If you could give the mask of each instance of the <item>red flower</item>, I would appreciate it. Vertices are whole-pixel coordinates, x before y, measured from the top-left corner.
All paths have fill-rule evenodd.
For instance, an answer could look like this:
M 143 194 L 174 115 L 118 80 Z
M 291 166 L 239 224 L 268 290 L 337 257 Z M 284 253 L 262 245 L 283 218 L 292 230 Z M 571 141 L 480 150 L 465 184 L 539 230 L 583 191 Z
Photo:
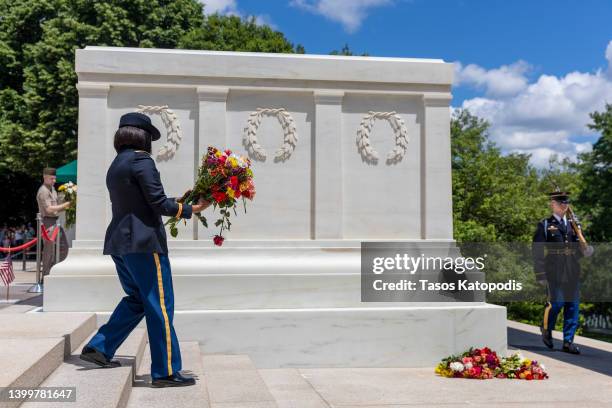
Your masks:
M 213 192 L 212 195 L 215 200 L 219 203 L 223 201 L 226 197 L 226 194 L 223 192 Z
M 224 240 L 224 238 L 223 237 L 219 235 L 215 235 L 213 239 L 214 244 L 218 246 L 221 246 Z
M 230 178 L 230 182 L 232 189 L 237 190 L 238 188 L 238 177 L 236 176 L 231 176 Z
M 226 155 L 228 156 L 232 153 L 230 149 L 226 149 L 225 152 Z

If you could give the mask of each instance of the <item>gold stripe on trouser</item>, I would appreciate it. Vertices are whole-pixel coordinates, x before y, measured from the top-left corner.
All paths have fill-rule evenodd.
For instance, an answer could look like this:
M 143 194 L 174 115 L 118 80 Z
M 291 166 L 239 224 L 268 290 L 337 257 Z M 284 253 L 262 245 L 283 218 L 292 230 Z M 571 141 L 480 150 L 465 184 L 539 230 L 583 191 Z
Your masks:
M 168 375 L 172 375 L 171 352 L 171 335 L 168 316 L 166 310 L 164 296 L 164 292 L 161 268 L 159 257 L 157 253 L 154 253 L 154 257 L 156 265 L 159 292 L 160 300 L 160 305 L 162 313 L 164 320 L 166 335 L 167 357 Z
M 549 312 L 552 306 L 553 305 L 549 302 L 547 302 L 544 314 L 544 318 L 543 325 L 544 330 L 548 330 L 548 320 Z

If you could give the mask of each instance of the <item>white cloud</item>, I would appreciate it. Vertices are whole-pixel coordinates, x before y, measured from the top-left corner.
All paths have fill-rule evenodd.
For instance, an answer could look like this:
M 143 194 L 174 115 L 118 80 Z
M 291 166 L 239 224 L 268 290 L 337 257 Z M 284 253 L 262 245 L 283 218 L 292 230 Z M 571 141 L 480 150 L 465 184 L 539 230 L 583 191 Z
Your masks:
M 486 90 L 487 95 L 496 96 L 507 96 L 514 95 L 522 91 L 527 87 L 528 81 L 525 75 L 531 67 L 525 61 L 519 61 L 513 64 L 501 66 L 500 68 L 486 70 L 479 66 L 474 64 L 470 64 L 464 67 L 460 62 L 455 62 L 456 84 L 458 85 L 465 84 L 474 86 L 478 88 Z
M 546 165 L 551 154 L 555 153 L 560 157 L 575 158 L 578 153 L 590 150 L 591 143 L 584 141 L 575 141 L 577 136 L 596 136 L 587 126 L 591 121 L 588 113 L 605 110 L 605 102 L 612 103 L 612 40 L 605 51 L 609 66 L 592 73 L 572 72 L 562 76 L 542 75 L 530 84 L 526 75 L 529 70 L 529 65 L 522 61 L 506 66 L 490 70 L 474 65 L 463 66 L 459 63 L 455 64 L 459 86 L 471 86 L 484 91 L 485 96 L 464 100 L 461 107 L 490 122 L 492 139 L 505 151 L 532 153 L 532 163 L 539 166 Z
M 236 0 L 202 0 L 200 1 L 204 6 L 204 14 L 213 14 L 217 12 L 223 15 L 233 15 L 243 19 L 252 17 L 239 10 L 238 5 Z M 262 14 L 258 15 L 254 15 L 256 24 L 259 25 L 267 25 L 276 30 L 277 26 L 273 23 L 271 17 L 266 14 Z
M 204 4 L 204 12 L 207 14 L 214 14 L 215 12 L 219 12 L 219 14 L 232 15 L 238 14 L 237 4 L 236 0 L 203 0 L 200 2 Z
M 292 0 L 289 4 L 315 14 L 321 15 L 333 21 L 339 22 L 347 32 L 354 32 L 358 30 L 363 22 L 367 17 L 370 10 L 373 8 L 394 4 L 392 0 Z

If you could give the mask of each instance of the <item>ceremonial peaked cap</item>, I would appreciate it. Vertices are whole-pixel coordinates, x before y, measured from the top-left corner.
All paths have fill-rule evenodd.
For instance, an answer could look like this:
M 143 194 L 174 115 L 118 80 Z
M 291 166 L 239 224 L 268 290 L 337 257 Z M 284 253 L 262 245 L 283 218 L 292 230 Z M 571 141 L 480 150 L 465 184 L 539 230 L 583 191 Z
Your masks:
M 150 133 L 152 137 L 152 141 L 158 140 L 161 136 L 159 130 L 153 125 L 149 116 L 145 114 L 137 112 L 131 112 L 123 115 L 120 119 L 119 128 L 126 126 L 133 126 L 145 130 Z

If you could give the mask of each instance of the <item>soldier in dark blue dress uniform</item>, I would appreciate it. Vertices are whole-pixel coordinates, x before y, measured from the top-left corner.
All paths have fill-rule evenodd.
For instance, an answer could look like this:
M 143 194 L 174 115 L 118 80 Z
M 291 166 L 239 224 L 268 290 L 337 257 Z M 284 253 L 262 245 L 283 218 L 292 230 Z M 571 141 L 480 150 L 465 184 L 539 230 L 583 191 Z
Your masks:
M 103 254 L 110 255 L 115 264 L 120 282 L 127 295 L 118 304 L 107 323 L 101 326 L 96 334 L 83 349 L 80 358 L 103 367 L 115 367 L 121 364 L 112 358 L 117 349 L 144 317 L 146 321 L 152 362 L 151 367 L 152 386 L 159 387 L 193 385 L 196 379 L 183 376 L 180 372 L 182 363 L 178 341 L 173 325 L 174 297 L 166 237 L 162 216 L 188 218 L 209 206 L 209 202 L 202 200 L 195 205 L 182 204 L 166 196 L 160 180 L 160 175 L 151 156 L 151 141 L 159 139 L 160 133 L 152 124 L 149 116 L 139 113 L 129 113 L 122 116 L 114 140 L 114 146 L 118 154 L 108 169 L 106 182 L 112 204 L 112 219 L 106 231 Z
M 578 242 L 578 237 L 573 229 L 567 216 L 567 211 L 569 203 L 569 192 L 556 191 L 550 194 L 550 205 L 553 215 L 539 222 L 533 238 L 534 267 L 537 281 L 547 287 L 547 301 L 541 328 L 542 340 L 549 349 L 554 348 L 552 334 L 559 312 L 563 308 L 563 351 L 574 354 L 579 354 L 580 350 L 573 342 L 574 336 L 578 327 L 579 315 L 580 269 L 579 259 L 584 255 Z

